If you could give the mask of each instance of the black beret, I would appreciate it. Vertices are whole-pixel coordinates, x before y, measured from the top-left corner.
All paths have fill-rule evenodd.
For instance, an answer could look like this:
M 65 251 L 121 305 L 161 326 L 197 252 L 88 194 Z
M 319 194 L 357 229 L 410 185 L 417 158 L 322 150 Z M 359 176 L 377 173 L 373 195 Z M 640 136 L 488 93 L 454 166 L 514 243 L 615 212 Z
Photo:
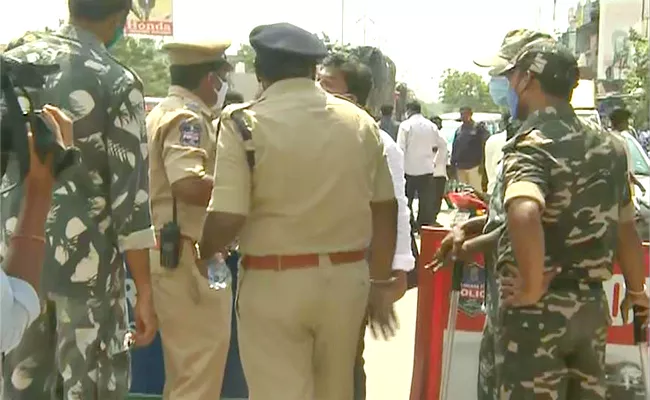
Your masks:
M 275 24 L 258 26 L 251 31 L 249 38 L 250 43 L 257 53 L 270 54 L 281 54 L 291 56 L 295 56 L 318 60 L 324 58 L 328 53 L 327 48 L 323 42 L 316 35 L 294 25 L 287 23 L 279 23 Z
M 92 20 L 102 20 L 114 13 L 120 12 L 125 10 L 129 10 L 133 8 L 132 0 L 69 0 L 69 9 L 71 13 Z

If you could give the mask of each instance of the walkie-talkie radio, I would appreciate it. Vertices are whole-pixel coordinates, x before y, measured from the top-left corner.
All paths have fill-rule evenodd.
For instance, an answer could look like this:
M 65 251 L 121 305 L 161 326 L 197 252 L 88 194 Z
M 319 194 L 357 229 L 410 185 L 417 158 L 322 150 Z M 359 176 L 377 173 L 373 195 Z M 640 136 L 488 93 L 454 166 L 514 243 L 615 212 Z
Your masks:
M 159 245 L 160 249 L 160 261 L 163 268 L 174 269 L 178 267 L 180 260 L 181 233 L 179 224 L 177 222 L 177 206 L 175 197 L 173 197 L 173 214 L 172 221 L 165 224 L 160 231 L 160 241 Z

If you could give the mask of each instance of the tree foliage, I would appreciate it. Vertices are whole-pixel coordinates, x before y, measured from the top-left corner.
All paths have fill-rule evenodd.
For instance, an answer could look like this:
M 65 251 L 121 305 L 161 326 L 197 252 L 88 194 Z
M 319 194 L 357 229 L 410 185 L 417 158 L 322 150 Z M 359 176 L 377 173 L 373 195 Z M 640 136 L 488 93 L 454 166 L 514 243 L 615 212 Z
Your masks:
M 648 77 L 650 65 L 648 59 L 649 49 L 648 38 L 631 29 L 629 39 L 633 54 L 633 61 L 630 70 L 627 71 L 624 89 L 626 94 L 630 95 L 628 105 L 633 113 L 636 125 L 640 126 L 649 122 L 650 100 L 648 93 L 650 90 L 650 81 Z
M 135 71 L 143 81 L 145 89 L 145 96 L 162 97 L 166 96 L 170 82 L 167 56 L 160 49 L 161 43 L 153 39 L 145 38 L 137 38 L 126 36 L 121 40 L 111 49 L 111 53 L 121 62 Z
M 244 63 L 245 67 L 245 72 L 250 73 L 254 72 L 255 50 L 248 44 L 243 43 L 239 48 L 236 55 L 231 57 L 229 59 L 234 65 L 238 63 Z M 327 34 L 323 33 L 318 36 L 325 44 L 330 53 L 341 52 L 349 54 L 353 52 L 353 48 L 350 44 L 342 45 L 336 41 L 331 40 Z
M 470 72 L 463 72 L 450 69 L 446 69 L 441 77 L 440 92 L 439 96 L 442 102 L 447 105 L 457 108 L 464 106 L 469 106 L 476 112 L 498 112 L 498 108 L 493 102 L 490 96 L 487 84 L 480 75 Z
M 238 50 L 236 56 L 229 57 L 229 61 L 231 62 L 233 66 L 239 63 L 243 63 L 245 66 L 245 73 L 253 73 L 254 71 L 255 50 L 248 44 L 242 44 Z
M 146 96 L 163 97 L 166 95 L 170 83 L 167 58 L 165 54 L 160 51 L 161 42 L 147 38 L 137 38 L 126 36 L 121 40 L 110 50 L 117 60 L 135 71 L 142 80 L 144 84 Z M 11 42 L 7 48 L 11 48 L 37 39 L 50 34 L 55 30 L 46 27 L 45 29 L 38 31 L 29 31 L 19 38 Z M 63 21 L 59 21 L 59 25 L 63 25 Z
M 327 48 L 329 53 L 335 53 L 354 54 L 354 48 L 349 44 L 343 44 L 337 41 L 333 40 L 325 33 L 321 33 L 319 36 L 322 41 L 323 41 Z

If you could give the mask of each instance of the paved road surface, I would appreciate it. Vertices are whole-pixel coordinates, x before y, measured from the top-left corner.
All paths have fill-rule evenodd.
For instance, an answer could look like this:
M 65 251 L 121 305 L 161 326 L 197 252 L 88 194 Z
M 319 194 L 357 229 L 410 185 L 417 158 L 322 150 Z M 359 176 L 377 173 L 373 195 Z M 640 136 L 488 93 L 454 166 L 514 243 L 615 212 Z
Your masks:
M 405 400 L 409 399 L 412 373 L 417 301 L 417 289 L 411 289 L 401 300 L 396 303 L 396 309 L 400 323 L 400 328 L 396 337 L 388 342 L 373 339 L 369 331 L 366 332 L 366 346 L 364 354 L 366 361 L 366 371 L 368 376 L 367 389 L 367 400 Z M 477 354 L 479 347 L 462 345 L 462 339 L 457 336 L 455 353 L 460 351 L 464 353 Z M 464 372 L 452 373 L 452 377 L 457 376 L 461 380 L 463 375 L 475 372 L 477 366 L 470 366 L 463 362 Z M 454 399 L 470 399 L 476 397 L 473 385 L 468 393 L 453 393 L 459 396 Z M 445 211 L 439 215 L 438 222 L 446 226 L 449 222 L 449 213 Z M 456 384 L 452 381 L 453 386 L 467 387 L 460 382 Z M 417 199 L 413 208 L 417 211 Z

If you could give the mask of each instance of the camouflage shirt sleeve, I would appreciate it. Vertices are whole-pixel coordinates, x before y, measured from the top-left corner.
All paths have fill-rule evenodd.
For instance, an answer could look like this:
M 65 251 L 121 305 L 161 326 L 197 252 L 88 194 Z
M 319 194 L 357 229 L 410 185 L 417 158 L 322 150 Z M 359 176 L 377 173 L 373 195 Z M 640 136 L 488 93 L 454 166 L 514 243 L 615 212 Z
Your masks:
M 553 158 L 550 151 L 553 141 L 547 138 L 538 130 L 534 130 L 515 139 L 511 146 L 504 148 L 503 168 L 504 180 L 504 196 L 503 201 L 506 208 L 513 199 L 525 197 L 537 201 L 541 207 L 545 208 L 545 199 L 549 190 L 550 169 Z
M 149 201 L 148 162 L 148 153 L 145 121 L 144 98 L 141 88 L 137 85 L 128 88 L 126 92 L 116 96 L 124 98 L 115 105 L 119 108 L 119 116 L 112 121 L 108 121 L 108 131 L 106 135 L 107 140 L 108 168 L 111 177 L 110 192 L 110 202 L 112 210 L 112 218 L 118 241 L 118 246 L 121 251 L 149 248 L 155 246 L 155 237 L 151 219 Z

